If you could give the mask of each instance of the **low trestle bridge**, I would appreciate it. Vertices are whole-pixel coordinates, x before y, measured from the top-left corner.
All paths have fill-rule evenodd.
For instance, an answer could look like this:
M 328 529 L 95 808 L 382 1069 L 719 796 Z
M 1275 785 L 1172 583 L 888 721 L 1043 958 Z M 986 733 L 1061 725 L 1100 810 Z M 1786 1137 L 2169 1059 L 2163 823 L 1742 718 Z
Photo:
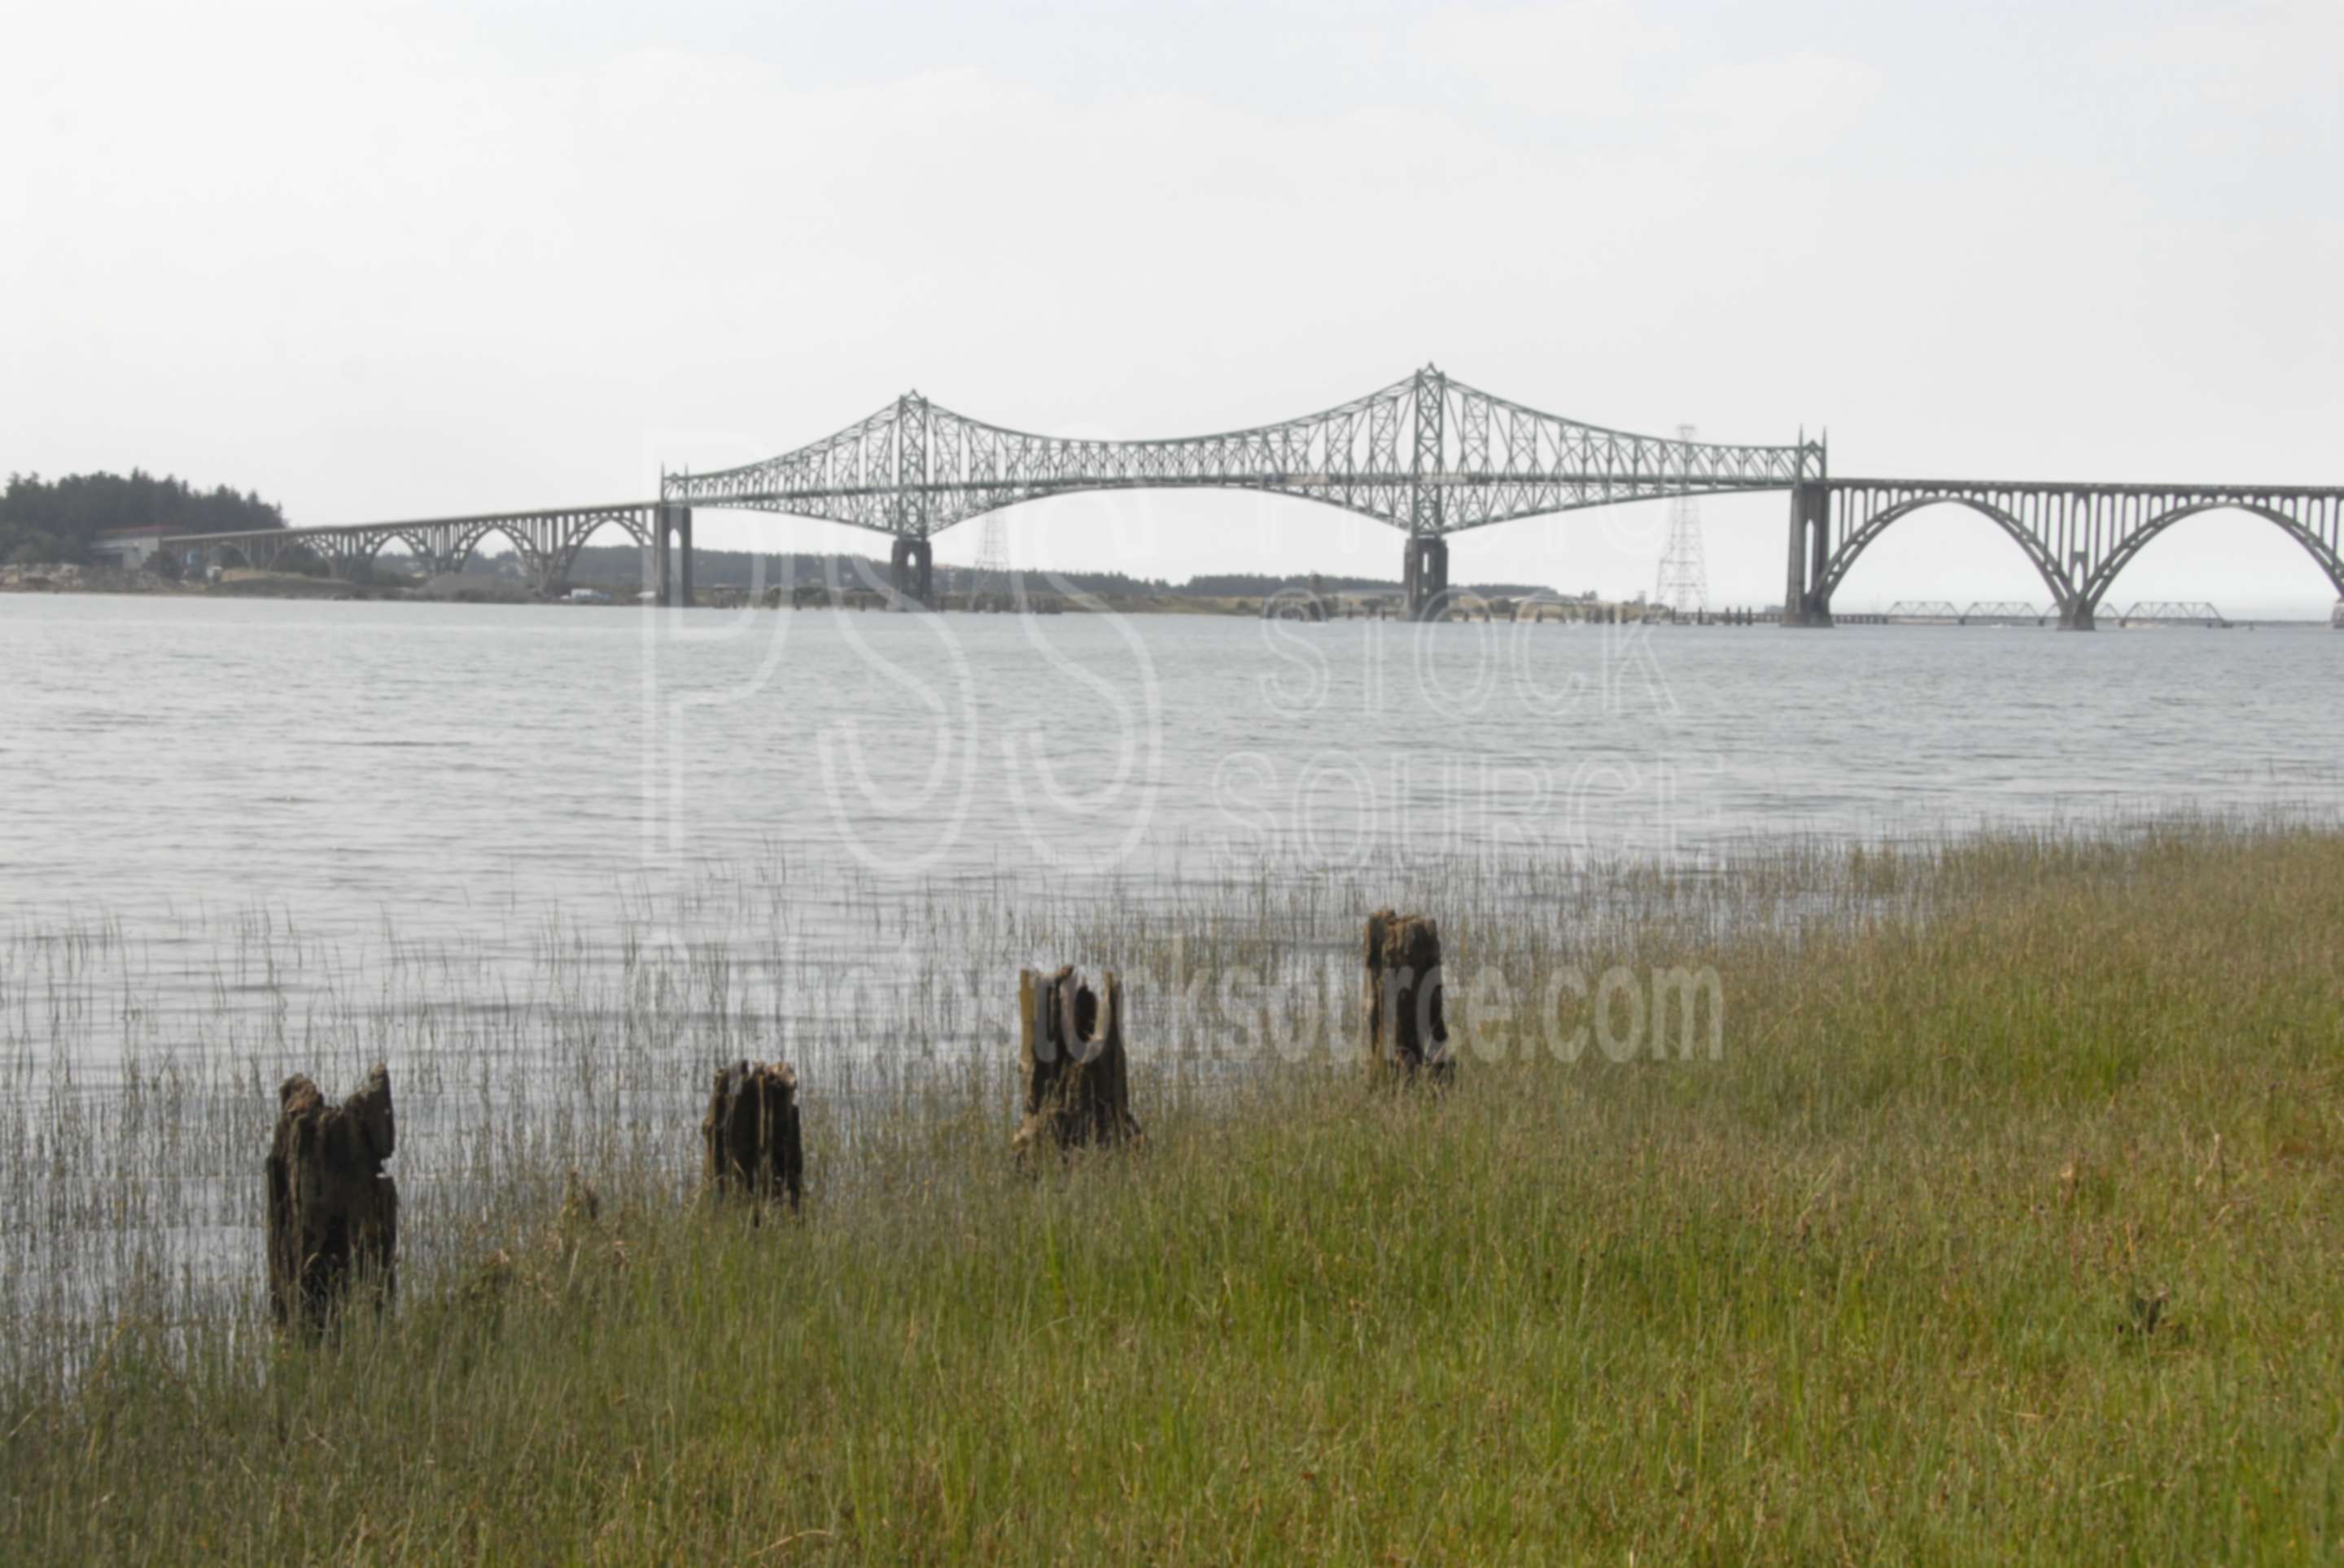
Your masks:
M 1403 579 L 1409 613 L 1425 618 L 1447 613 L 1450 537 L 1510 520 L 1682 495 L 1786 490 L 1791 498 L 1784 624 L 1830 626 L 1833 596 L 1854 563 L 1887 527 L 1933 505 L 1964 506 L 1997 522 L 2042 575 L 2060 626 L 2087 630 L 2109 586 L 2142 548 L 2177 520 L 2222 508 L 2278 525 L 2315 558 L 2344 598 L 2344 487 L 2012 483 L 1832 478 L 1823 441 L 1736 445 L 1639 435 L 1569 419 L 1491 396 L 1429 367 L 1369 395 L 1301 418 L 1193 437 L 1120 440 L 1043 436 L 972 419 L 912 393 L 827 437 L 765 460 L 710 473 L 664 474 L 657 500 L 419 521 L 178 537 L 163 542 L 180 553 L 232 551 L 260 567 L 298 545 L 351 570 L 396 540 L 429 570 L 456 570 L 492 535 L 509 538 L 541 588 L 559 583 L 588 536 L 614 526 L 645 548 L 661 600 L 690 602 L 693 508 L 736 508 L 825 519 L 891 536 L 893 586 L 904 603 L 933 603 L 933 538 L 968 519 L 1046 497 L 1119 490 L 1198 488 L 1250 490 L 1306 499 L 1371 518 L 1404 534 Z

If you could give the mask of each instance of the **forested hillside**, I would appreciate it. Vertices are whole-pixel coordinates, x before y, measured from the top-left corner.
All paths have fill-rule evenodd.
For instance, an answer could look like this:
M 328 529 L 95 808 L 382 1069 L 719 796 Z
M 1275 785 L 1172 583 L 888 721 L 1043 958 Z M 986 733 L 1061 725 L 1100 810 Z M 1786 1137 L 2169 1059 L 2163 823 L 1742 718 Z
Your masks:
M 110 529 L 161 526 L 180 532 L 215 532 L 284 527 L 280 508 L 249 491 L 240 494 L 224 486 L 202 492 L 177 477 L 157 477 L 135 469 L 126 477 L 106 473 L 67 476 L 49 482 L 34 476 L 12 475 L 0 497 L 0 564 L 31 565 L 91 561 L 90 543 L 99 532 Z

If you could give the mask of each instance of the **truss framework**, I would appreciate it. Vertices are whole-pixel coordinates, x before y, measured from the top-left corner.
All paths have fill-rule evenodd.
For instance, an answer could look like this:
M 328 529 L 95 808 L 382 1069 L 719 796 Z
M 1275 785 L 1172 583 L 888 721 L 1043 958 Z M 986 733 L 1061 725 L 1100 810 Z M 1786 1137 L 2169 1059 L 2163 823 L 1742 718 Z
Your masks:
M 1992 519 L 2022 548 L 2046 585 L 2060 625 L 2086 629 L 2115 579 L 2146 545 L 2179 520 L 2221 508 L 2248 512 L 2278 526 L 2311 555 L 2344 598 L 2344 487 L 2103 484 L 1830 478 L 1824 442 L 1748 447 L 1636 435 L 1564 418 L 1489 395 L 1429 367 L 1365 397 L 1298 419 L 1203 437 L 1121 441 L 1047 437 L 974 421 L 912 394 L 833 436 L 767 460 L 712 473 L 665 475 L 659 501 L 334 527 L 177 537 L 160 542 L 179 555 L 235 550 L 252 565 L 268 566 L 298 545 L 339 566 L 368 560 L 396 539 L 431 570 L 457 569 L 491 533 L 509 538 L 541 587 L 565 577 L 586 538 L 613 525 L 642 546 L 667 598 L 669 541 L 682 540 L 682 594 L 689 599 L 691 508 L 732 507 L 823 518 L 894 535 L 899 569 L 924 584 L 930 537 L 958 523 L 1028 499 L 1087 491 L 1178 487 L 1238 488 L 1294 496 L 1369 516 L 1408 533 L 1411 612 L 1436 599 L 1447 578 L 1445 536 L 1514 518 L 1633 501 L 1709 493 L 1789 490 L 1791 508 L 1785 623 L 1830 625 L 1832 598 L 1855 560 L 1888 527 L 1930 506 L 1962 505 Z
M 1251 489 L 1298 497 L 1355 511 L 1420 537 L 1450 534 L 1526 516 L 1689 493 L 1780 489 L 1824 472 L 1822 445 L 1738 446 L 1632 435 L 1551 415 L 1480 391 L 1430 367 L 1368 396 L 1297 420 L 1212 435 L 1168 439 L 1110 440 L 1039 436 L 973 420 L 913 394 L 831 437 L 764 461 L 712 473 L 665 476 L 662 498 L 672 504 L 739 508 L 804 516 L 924 538 L 962 521 L 1040 497 L 1123 488 L 1207 487 Z
M 1692 494 L 1681 492 L 1669 502 L 1669 534 L 1658 565 L 1652 602 L 1677 615 L 1697 614 L 1707 609 L 1705 551 L 1699 502 Z M 1698 436 L 1695 427 L 1682 424 L 1678 429 L 1679 441 L 1691 442 Z
M 2119 615 L 2118 625 L 2147 624 L 2198 625 L 2211 628 L 2228 628 L 2231 623 L 2214 604 L 2208 601 L 2141 601 Z
M 1962 614 L 1963 624 L 2044 625 L 2056 616 L 2057 607 L 2046 607 L 2024 601 L 1978 601 L 1971 604 Z

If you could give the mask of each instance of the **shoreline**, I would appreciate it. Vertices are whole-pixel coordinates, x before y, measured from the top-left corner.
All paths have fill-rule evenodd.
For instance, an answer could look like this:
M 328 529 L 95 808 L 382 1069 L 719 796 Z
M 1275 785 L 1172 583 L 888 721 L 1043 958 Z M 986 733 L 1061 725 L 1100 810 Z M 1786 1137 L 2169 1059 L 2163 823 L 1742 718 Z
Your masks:
M 1458 1082 L 1440 1097 L 1369 1092 L 1349 1065 L 1222 1038 L 1193 1055 L 1134 1054 L 1131 1099 L 1146 1143 L 1021 1175 L 1009 1157 L 1015 1051 L 996 1036 L 964 1066 L 858 1084 L 837 1057 L 793 1047 L 808 1141 L 804 1218 L 763 1227 L 691 1198 L 692 1150 L 708 1060 L 781 1053 L 692 1005 L 692 955 L 647 956 L 588 992 L 556 973 L 505 1023 L 418 1011 L 439 992 L 349 981 L 397 1029 L 507 1030 L 479 1084 L 310 1010 L 319 1037 L 223 1052 L 177 1088 L 153 1063 L 56 1151 L 108 1208 L 25 1208 L 18 1234 L 68 1226 L 81 1256 L 132 1271 L 53 1376 L 19 1359 L 0 1384 L 2 1553 L 38 1559 L 68 1539 L 243 1557 L 358 1553 L 742 1557 L 793 1535 L 823 1556 L 1353 1555 L 1431 1538 L 1455 1555 L 1812 1558 L 1862 1539 L 1912 1555 L 2312 1556 L 2338 1539 L 2344 1448 L 2321 1402 L 2273 1397 L 2344 1376 L 2344 1345 L 2319 1331 L 2344 1214 L 2331 1201 L 2344 1151 L 2332 1120 L 2344 1012 L 2326 954 L 2299 933 L 2344 924 L 2344 832 L 1985 836 L 1915 855 L 1822 854 L 1722 896 L 1811 914 L 1719 937 L 1679 883 L 1622 873 L 1623 912 L 1592 923 L 1459 880 L 1441 906 Z M 306 1070 L 338 1096 L 383 1051 L 400 1097 L 401 1301 L 322 1345 L 270 1344 L 251 1247 L 232 1246 L 234 1309 L 222 1315 L 159 1294 L 136 1240 L 192 1155 L 218 1166 L 234 1201 L 206 1222 L 244 1235 L 278 1072 Z M 1553 966 L 1592 953 L 1717 970 L 1723 1049 L 1631 1060 L 1498 1046 L 1505 1021 L 1469 993 L 1472 962 L 1506 967 L 1534 995 Z M 1215 963 L 1274 968 L 1357 916 L 1301 902 L 1181 925 L 1217 930 Z M 1049 933 L 1051 950 L 1137 968 L 1176 933 L 1110 916 Z M 591 1034 L 558 1021 L 597 995 L 614 1009 Z M 570 1167 L 600 1196 L 591 1214 L 564 1202 Z M 948 920 L 1002 966 L 985 921 Z M 590 1100 L 538 1101 L 530 1090 L 583 1082 Z M 1135 1051 L 1162 1023 L 1135 997 Z
M 75 576 L 59 580 L 56 568 L 0 568 L 0 597 L 37 595 L 237 599 L 274 598 L 300 601 L 538 606 L 588 609 L 648 608 L 623 588 L 600 584 L 574 584 L 611 597 L 606 604 L 543 597 L 499 584 L 433 593 L 410 586 L 369 584 L 296 574 L 234 571 L 219 583 L 188 584 L 108 568 L 72 568 Z M 1262 618 L 1264 600 L 1250 596 L 1096 596 L 1037 592 L 1036 614 L 1184 615 L 1214 618 Z M 876 590 L 854 590 L 844 599 L 818 604 L 789 605 L 753 600 L 746 589 L 702 588 L 692 609 L 818 609 L 858 612 L 892 609 Z M 1601 624 L 1604 615 L 1619 615 L 1619 624 L 1706 629 L 1734 624 L 1713 618 L 1704 622 L 1634 618 L 1632 603 L 1565 601 L 1581 614 L 1539 616 L 1541 624 Z M 2284 616 L 2234 618 L 2223 629 L 2344 629 L 2334 610 Z M 2147 622 L 2127 627 L 2111 616 L 2096 629 L 2107 632 L 2197 629 L 2194 623 Z M 1983 621 L 1952 629 L 1976 631 L 2047 629 Z M 948 603 L 928 612 L 954 615 L 1005 613 Z M 1917 619 L 1890 628 L 1914 630 L 1953 623 Z M 1328 620 L 1399 619 L 1395 615 L 1328 616 Z M 1777 621 L 1757 613 L 1745 625 L 1773 628 Z M 1490 620 L 1469 610 L 1454 618 Z M 1530 624 L 1500 615 L 1505 624 Z

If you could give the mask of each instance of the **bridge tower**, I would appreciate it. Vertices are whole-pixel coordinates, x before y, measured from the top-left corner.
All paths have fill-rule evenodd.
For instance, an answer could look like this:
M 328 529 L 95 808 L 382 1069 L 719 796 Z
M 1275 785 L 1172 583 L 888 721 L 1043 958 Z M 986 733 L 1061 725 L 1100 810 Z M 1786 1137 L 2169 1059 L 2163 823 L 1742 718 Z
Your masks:
M 662 503 L 655 508 L 652 528 L 657 603 L 689 608 L 693 600 L 693 573 L 692 516 L 689 506 Z
M 1670 533 L 1659 563 L 1653 602 L 1674 614 L 1699 613 L 1706 609 L 1705 551 L 1699 502 L 1689 488 L 1670 500 Z M 1697 434 L 1695 426 L 1685 424 L 1678 427 L 1678 436 L 1683 447 L 1685 473 L 1690 480 L 1694 461 L 1692 447 Z
M 892 583 L 899 608 L 927 607 L 933 603 L 933 553 L 929 532 L 932 501 L 928 487 L 928 406 L 915 390 L 898 399 L 894 425 L 894 489 L 889 502 L 889 528 L 896 534 L 892 551 Z
M 1430 364 L 1413 376 L 1413 446 L 1410 468 L 1409 534 L 1404 557 L 1403 580 L 1408 616 L 1419 620 L 1437 612 L 1449 585 L 1449 552 L 1443 527 L 1445 477 L 1444 410 L 1447 400 L 1447 377 Z
M 891 584 L 901 608 L 924 607 L 932 603 L 933 574 L 932 545 L 925 538 L 898 537 L 893 542 L 891 564 Z
M 1810 447 L 1800 434 L 1796 475 L 1791 489 L 1787 574 L 1781 624 L 1786 627 L 1828 627 L 1833 624 L 1828 597 L 1821 586 L 1826 581 L 1831 548 L 1831 492 L 1828 481 L 1827 442 Z
M 1407 540 L 1403 578 L 1409 616 L 1412 619 L 1424 619 L 1439 612 L 1439 603 L 1448 588 L 1448 547 L 1445 539 L 1438 535 L 1412 535 Z

